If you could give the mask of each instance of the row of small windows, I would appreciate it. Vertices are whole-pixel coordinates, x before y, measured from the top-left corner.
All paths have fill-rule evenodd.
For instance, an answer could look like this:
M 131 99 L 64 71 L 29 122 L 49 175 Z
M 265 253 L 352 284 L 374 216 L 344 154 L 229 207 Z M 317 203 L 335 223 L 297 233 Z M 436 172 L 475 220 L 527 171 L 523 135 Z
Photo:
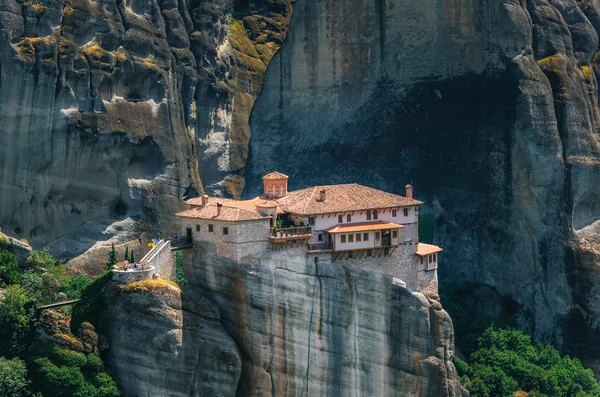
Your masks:
M 349 234 L 341 234 L 341 243 L 345 243 L 364 242 L 369 241 L 369 233 L 353 233 Z M 392 238 L 397 239 L 398 237 L 398 231 L 393 229 L 392 234 Z M 381 240 L 381 234 L 378 230 L 375 234 L 375 240 Z
M 427 263 L 429 264 L 436 263 L 437 261 L 437 253 L 433 253 L 435 254 L 429 254 L 427 257 Z M 420 261 L 422 265 L 424 262 L 424 257 L 423 258 L 422 256 Z
M 208 232 L 214 232 L 214 225 L 212 224 L 208 224 Z M 222 229 L 223 235 L 228 235 L 229 233 L 228 227 L 223 227 L 223 231 Z M 201 231 L 201 225 L 196 225 L 196 231 L 199 232 Z
M 367 211 L 366 212 L 366 219 L 369 220 L 378 220 L 378 211 L 376 210 L 369 210 Z M 407 208 L 403 208 L 403 213 L 405 217 L 408 217 L 409 213 L 409 209 Z M 348 223 L 352 221 L 352 215 L 347 213 L 346 218 L 346 222 L 349 222 Z M 338 215 L 338 223 L 343 223 L 343 215 Z M 397 217 L 397 210 L 393 209 L 392 212 L 392 217 Z M 310 224 L 314 224 L 314 221 L 313 223 Z

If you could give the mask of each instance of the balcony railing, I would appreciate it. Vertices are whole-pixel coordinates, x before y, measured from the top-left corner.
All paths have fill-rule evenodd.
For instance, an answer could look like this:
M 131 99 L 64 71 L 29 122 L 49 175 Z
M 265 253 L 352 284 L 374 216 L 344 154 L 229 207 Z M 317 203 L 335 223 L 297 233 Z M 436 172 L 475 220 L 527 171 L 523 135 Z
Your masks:
M 171 248 L 174 249 L 180 249 L 185 248 L 192 247 L 193 243 L 192 238 L 189 238 L 185 237 L 183 238 L 171 239 Z
M 308 238 L 312 237 L 312 228 L 309 226 L 300 226 L 302 227 L 279 228 L 274 228 L 271 232 L 270 239 L 280 239 L 303 238 Z

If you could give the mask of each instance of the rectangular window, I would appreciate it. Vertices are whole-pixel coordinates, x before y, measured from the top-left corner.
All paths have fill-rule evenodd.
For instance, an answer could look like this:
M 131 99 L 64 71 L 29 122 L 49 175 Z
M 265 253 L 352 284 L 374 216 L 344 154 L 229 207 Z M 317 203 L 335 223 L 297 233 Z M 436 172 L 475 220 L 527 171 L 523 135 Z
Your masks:
M 208 226 L 208 230 L 209 232 L 213 232 L 214 230 L 213 224 L 209 224 Z
M 371 220 L 371 211 L 367 210 L 366 213 L 366 218 L 367 220 Z
M 347 222 L 351 222 L 351 215 L 349 214 L 348 213 L 346 217 L 347 221 Z
M 228 235 L 228 227 L 223 227 L 223 235 Z
M 373 210 L 373 219 L 376 220 L 378 219 L 378 215 L 377 210 Z
M 392 212 L 392 217 L 396 217 L 397 215 L 397 210 L 393 209 Z
M 338 223 L 343 223 L 343 215 L 339 215 L 338 218 Z
M 423 257 L 420 258 L 420 263 L 423 264 Z
M 363 233 L 363 241 L 369 241 L 369 233 Z
M 356 233 L 356 242 L 361 242 L 362 238 L 362 237 L 361 233 Z
M 353 243 L 354 241 L 354 234 L 349 234 L 348 237 L 348 241 L 349 243 Z
M 318 234 L 318 241 L 323 241 L 323 235 L 322 234 Z
M 200 225 L 196 225 L 196 231 L 199 232 L 200 232 L 201 228 Z
M 341 243 L 346 243 L 346 235 L 341 235 Z
M 428 257 L 428 262 L 430 265 L 433 261 L 433 255 L 430 254 Z
M 315 217 L 310 217 L 308 218 L 309 224 L 309 225 L 313 226 L 315 223 Z
M 397 230 L 393 230 L 392 233 L 392 237 L 394 238 L 398 238 L 398 232 Z
M 409 210 L 408 208 L 404 208 L 403 211 L 404 211 L 404 215 L 406 218 L 409 214 Z
M 378 231 L 376 232 L 375 233 L 375 238 L 376 240 L 380 240 L 380 232 Z
M 433 261 L 434 263 L 437 262 L 437 254 L 438 253 L 434 254 Z

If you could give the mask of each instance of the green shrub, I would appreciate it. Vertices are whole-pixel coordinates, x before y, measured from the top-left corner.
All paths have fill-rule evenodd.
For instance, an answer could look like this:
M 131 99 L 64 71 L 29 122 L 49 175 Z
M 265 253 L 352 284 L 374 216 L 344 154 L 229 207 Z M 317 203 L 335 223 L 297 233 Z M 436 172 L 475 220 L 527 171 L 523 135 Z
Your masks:
M 28 379 L 26 366 L 24 362 L 16 357 L 10 360 L 0 356 L 0 396 L 7 397 L 23 397 L 31 395 L 29 389 L 30 383 Z
M 19 267 L 17 259 L 15 255 L 7 250 L 0 250 L 0 284 L 6 285 L 19 283 L 20 279 Z
M 175 262 L 176 266 L 176 282 L 179 286 L 181 290 L 185 290 L 186 289 L 188 285 L 188 281 L 186 273 L 184 272 L 183 265 L 183 255 L 181 251 L 177 251 L 176 254 L 176 258 Z
M 498 329 L 490 326 L 478 339 L 477 348 L 470 357 L 470 366 L 456 358 L 455 363 L 463 384 L 470 392 L 472 397 L 491 396 L 512 396 L 516 390 L 524 390 L 532 396 L 600 397 L 600 386 L 596 381 L 591 370 L 584 368 L 578 360 L 560 356 L 559 352 L 552 347 L 533 340 L 525 333 L 512 329 Z
M 28 266 L 32 269 L 39 270 L 40 268 L 44 268 L 50 271 L 49 268 L 53 267 L 57 264 L 57 260 L 51 255 L 48 248 L 45 248 L 41 251 L 33 250 L 30 254 L 26 262 Z
M 60 349 L 56 346 L 36 346 L 32 348 L 29 360 L 34 390 L 44 393 L 44 397 L 116 397 L 120 395 L 116 384 L 109 374 L 102 372 L 103 365 L 102 361 L 98 356 L 91 354 L 86 357 L 85 355 Z
M 96 371 L 100 371 L 104 368 L 104 364 L 101 358 L 94 354 L 89 354 L 87 357 L 87 362 L 86 360 L 85 366 L 90 369 Z
M 3 235 L 0 235 L 0 250 L 2 250 L 7 249 L 10 244 L 10 242 L 7 236 Z
M 35 302 L 27 293 L 25 289 L 19 285 L 9 285 L 6 290 L 3 297 L 0 301 L 0 356 L 4 356 L 11 357 L 20 355 L 27 349 L 32 337 L 32 325 L 35 313 Z
M 32 298 L 34 298 L 37 304 L 41 305 L 53 303 L 56 295 L 59 291 L 59 285 L 57 280 L 51 275 L 47 273 L 42 274 L 36 270 L 26 270 L 21 277 L 21 285 Z
M 74 332 L 79 329 L 83 322 L 88 321 L 98 329 L 100 325 L 100 320 L 102 313 L 107 310 L 108 290 L 112 277 L 112 271 L 107 271 L 102 275 L 94 280 L 85 288 L 81 294 L 81 300 L 73 305 L 72 314 L 71 328 Z

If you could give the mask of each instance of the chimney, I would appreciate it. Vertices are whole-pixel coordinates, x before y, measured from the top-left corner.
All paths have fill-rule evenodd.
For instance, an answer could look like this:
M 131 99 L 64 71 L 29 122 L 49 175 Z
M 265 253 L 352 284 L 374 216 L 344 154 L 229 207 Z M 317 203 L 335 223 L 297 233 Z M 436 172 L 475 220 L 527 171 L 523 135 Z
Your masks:
M 320 191 L 320 201 L 324 202 L 326 198 L 326 190 L 324 189 Z
M 220 216 L 221 212 L 222 203 L 221 205 L 221 203 L 217 203 L 217 216 Z
M 413 199 L 413 186 L 410 184 L 408 184 L 405 186 L 406 190 L 406 197 L 410 199 Z
M 205 195 L 202 196 L 202 206 L 204 207 L 208 204 L 209 198 L 209 196 L 205 194 Z

